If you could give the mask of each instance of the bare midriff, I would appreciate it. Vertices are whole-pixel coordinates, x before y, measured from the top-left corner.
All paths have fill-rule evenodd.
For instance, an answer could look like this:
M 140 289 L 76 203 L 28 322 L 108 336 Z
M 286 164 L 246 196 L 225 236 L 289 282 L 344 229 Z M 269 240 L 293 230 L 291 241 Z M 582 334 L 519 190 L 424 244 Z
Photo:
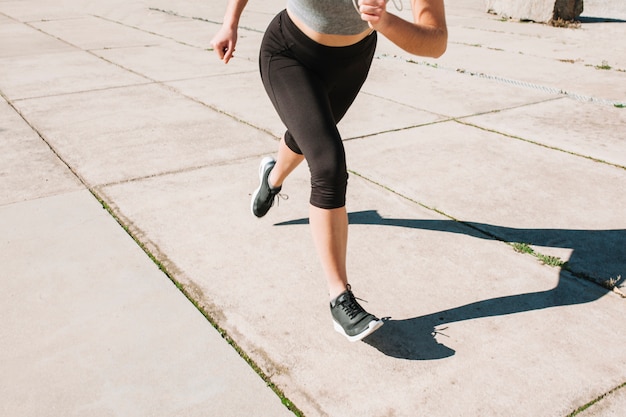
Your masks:
M 359 42 L 372 33 L 373 29 L 367 29 L 359 34 L 351 35 L 341 35 L 325 34 L 317 32 L 312 29 L 305 24 L 287 9 L 287 13 L 296 26 L 308 37 L 321 45 L 333 47 L 341 47 L 353 45 Z

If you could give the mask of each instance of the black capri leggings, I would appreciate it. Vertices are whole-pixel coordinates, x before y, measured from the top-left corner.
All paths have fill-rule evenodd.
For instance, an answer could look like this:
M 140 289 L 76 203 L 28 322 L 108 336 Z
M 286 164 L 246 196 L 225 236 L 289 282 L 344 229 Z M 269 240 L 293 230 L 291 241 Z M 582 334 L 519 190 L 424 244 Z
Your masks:
M 285 143 L 293 151 L 306 157 L 311 176 L 311 189 L 310 202 L 313 206 L 326 209 L 340 208 L 345 205 L 348 174 L 346 164 L 345 152 L 341 137 L 336 126 L 353 102 L 367 77 L 376 47 L 376 32 L 356 44 L 345 47 L 330 47 L 319 44 L 307 37 L 293 22 L 284 10 L 273 19 L 264 36 L 260 51 L 260 70 L 263 83 L 268 95 L 286 128 Z

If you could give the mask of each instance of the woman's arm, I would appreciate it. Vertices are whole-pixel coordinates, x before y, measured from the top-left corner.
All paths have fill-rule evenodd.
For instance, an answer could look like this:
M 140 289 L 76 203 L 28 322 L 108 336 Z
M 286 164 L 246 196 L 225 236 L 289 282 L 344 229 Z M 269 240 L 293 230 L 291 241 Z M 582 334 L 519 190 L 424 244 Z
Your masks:
M 361 15 L 362 19 L 368 22 L 370 27 L 382 34 L 398 46 L 411 54 L 436 58 L 441 56 L 445 51 L 447 46 L 447 29 L 444 4 L 444 0 L 411 0 L 412 4 L 413 22 L 407 21 L 386 11 L 386 0 L 359 0 Z
M 249 0 L 229 0 L 227 6 L 222 26 L 218 32 L 213 38 L 210 43 L 212 47 L 218 55 L 218 57 L 226 63 L 232 58 L 237 41 L 237 33 L 239 21 L 242 13 L 248 1 Z

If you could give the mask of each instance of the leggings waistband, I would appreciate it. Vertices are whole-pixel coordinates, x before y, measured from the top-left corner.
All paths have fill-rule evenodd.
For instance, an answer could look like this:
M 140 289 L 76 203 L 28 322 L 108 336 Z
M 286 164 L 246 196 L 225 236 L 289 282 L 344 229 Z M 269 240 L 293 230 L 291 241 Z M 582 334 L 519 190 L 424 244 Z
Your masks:
M 377 33 L 374 31 L 363 39 L 352 45 L 336 47 L 323 45 L 308 37 L 292 20 L 285 9 L 279 13 L 281 25 L 284 34 L 292 38 L 294 42 L 304 47 L 311 52 L 315 54 L 321 54 L 328 58 L 337 59 L 349 59 L 357 57 L 376 45 Z

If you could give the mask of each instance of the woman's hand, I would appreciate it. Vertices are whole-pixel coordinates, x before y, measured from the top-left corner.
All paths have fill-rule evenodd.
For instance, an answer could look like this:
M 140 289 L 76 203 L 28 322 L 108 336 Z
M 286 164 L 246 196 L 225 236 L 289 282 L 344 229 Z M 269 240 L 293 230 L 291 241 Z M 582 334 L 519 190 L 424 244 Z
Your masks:
M 386 8 L 387 0 L 359 0 L 358 2 L 362 20 L 366 21 L 370 27 L 375 30 L 379 27 L 384 20 L 386 13 Z
M 386 11 L 386 0 L 359 0 L 359 9 L 362 19 L 368 22 L 369 26 L 384 36 L 402 49 L 414 55 L 438 58 L 445 52 L 447 44 L 447 28 L 445 14 L 444 0 L 410 0 L 412 9 L 413 21 L 411 22 Z
M 232 57 L 235 50 L 235 46 L 237 42 L 237 27 L 231 28 L 225 25 L 220 30 L 213 38 L 210 43 L 212 47 L 217 54 L 220 60 L 227 64 Z
M 227 64 L 234 54 L 237 41 L 237 31 L 241 15 L 248 1 L 249 0 L 228 0 L 226 11 L 222 27 L 209 43 L 217 54 L 220 60 L 224 61 Z

